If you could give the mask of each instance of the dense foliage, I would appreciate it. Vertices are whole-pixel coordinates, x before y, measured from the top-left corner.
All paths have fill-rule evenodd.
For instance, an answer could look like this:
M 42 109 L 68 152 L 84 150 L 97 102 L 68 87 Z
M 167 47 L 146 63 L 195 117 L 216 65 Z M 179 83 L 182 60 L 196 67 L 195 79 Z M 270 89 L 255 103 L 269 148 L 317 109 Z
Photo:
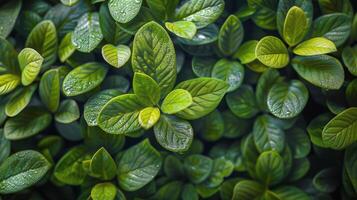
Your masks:
M 354 12 L 357 8 L 356 0 L 122 0 L 6 0 L 0 3 L 0 199 L 57 200 L 69 199 L 88 200 L 121 200 L 128 199 L 176 200 L 220 199 L 225 200 L 302 200 L 357 199 L 357 16 Z

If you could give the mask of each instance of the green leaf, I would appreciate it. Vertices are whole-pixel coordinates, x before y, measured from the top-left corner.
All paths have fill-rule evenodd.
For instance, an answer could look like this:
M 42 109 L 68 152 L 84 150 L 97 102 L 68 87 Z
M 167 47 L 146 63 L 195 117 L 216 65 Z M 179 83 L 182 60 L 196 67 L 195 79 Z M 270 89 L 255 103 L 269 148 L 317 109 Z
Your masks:
M 34 107 L 29 107 L 15 117 L 8 120 L 6 122 L 4 126 L 4 134 L 7 139 L 12 140 L 17 140 L 27 138 L 29 137 L 37 134 L 49 126 L 52 120 L 52 118 L 51 114 L 41 109 Z
M 218 110 L 214 110 L 207 115 L 198 120 L 197 123 L 195 123 L 198 127 L 195 128 L 197 132 L 201 133 L 202 138 L 207 141 L 216 141 L 220 139 L 223 136 L 224 132 L 224 123 L 223 118 L 221 114 Z
M 274 150 L 278 152 L 282 152 L 284 148 L 285 142 L 285 135 L 283 131 L 271 121 L 267 115 L 263 115 L 259 117 L 258 117 L 255 122 L 253 127 L 253 131 L 254 141 L 259 152 L 262 152 L 270 150 Z
M 33 49 L 29 48 L 25 48 L 19 53 L 18 58 L 20 67 L 22 72 L 21 77 L 22 84 L 26 86 L 31 84 L 36 78 L 37 76 L 40 72 L 42 64 L 44 59 L 43 58 L 38 52 Z
M 226 177 L 230 176 L 233 171 L 234 167 L 233 163 L 232 162 L 221 157 L 222 158 L 218 158 L 214 159 L 213 164 L 213 166 L 209 177 L 201 184 L 210 188 L 212 188 L 217 187 L 221 185 L 225 177 Z
M 0 20 L 1 18 L 0 27 L 0 37 L 5 38 L 10 34 L 15 24 L 17 18 L 20 12 L 22 5 L 22 1 L 20 0 L 15 0 L 13 1 L 8 1 L 7 3 L 3 2 L 0 8 Z
M 303 83 L 297 80 L 293 80 L 288 83 L 286 82 L 280 82 L 273 85 L 268 94 L 267 103 L 269 111 L 275 116 L 279 118 L 292 118 L 300 114 L 305 107 L 307 103 L 309 96 L 308 90 Z
M 102 47 L 102 55 L 106 62 L 113 66 L 117 68 L 119 68 L 123 66 L 127 63 L 130 58 L 131 54 L 131 51 L 129 47 L 125 45 L 118 45 L 117 47 L 113 45 L 109 44 L 107 44 Z
M 348 70 L 352 75 L 357 76 L 357 45 L 356 45 L 352 47 L 345 47 L 342 52 L 342 57 L 343 61 L 346 66 Z
M 235 91 L 226 95 L 226 101 L 229 108 L 237 117 L 244 118 L 250 118 L 256 115 L 259 111 L 257 107 L 257 105 L 255 95 L 252 87 L 248 85 L 243 85 Z
M 11 151 L 11 142 L 5 138 L 3 129 L 0 129 L 0 163 L 1 163 L 10 155 Z
M 266 151 L 268 152 L 264 152 L 258 157 L 255 169 L 256 170 L 257 178 L 267 186 L 269 185 L 273 185 L 279 183 L 282 179 L 284 175 L 284 166 L 283 159 L 277 152 L 273 151 Z
M 202 182 L 207 179 L 211 172 L 213 165 L 213 161 L 212 159 L 208 157 L 203 155 L 195 154 L 196 155 L 191 155 L 185 158 L 184 163 L 184 169 L 188 179 L 193 182 L 193 183 L 198 184 Z
M 349 15 L 350 16 L 354 15 L 353 14 L 353 8 L 350 1 L 348 0 L 318 0 L 319 6 L 323 14 L 338 13 L 344 13 Z
M 298 187 L 288 186 L 283 186 L 278 188 L 277 188 L 273 190 L 273 191 L 278 198 L 286 200 L 297 200 L 295 199 L 304 200 L 311 200 L 311 199 L 310 195 L 309 195 L 300 189 L 296 188 Z
M 194 74 L 198 77 L 211 77 L 211 72 L 214 66 L 217 61 L 215 58 L 207 57 L 202 57 L 194 56 L 192 60 L 192 70 Z
M 313 186 L 319 191 L 325 193 L 331 193 L 335 191 L 339 186 L 340 183 L 337 181 L 336 180 L 340 178 L 340 176 L 339 171 L 335 168 L 324 168 L 316 174 L 313 178 L 312 183 L 313 181 Z
M 268 110 L 267 104 L 267 100 L 268 94 L 271 88 L 276 82 L 281 81 L 281 79 L 278 71 L 270 69 L 271 70 L 268 70 L 261 75 L 258 81 L 256 89 L 256 100 L 258 104 L 261 109 Z
M 91 160 L 90 165 L 90 172 L 94 174 L 97 177 L 103 180 L 109 180 L 113 179 L 116 175 L 116 171 L 117 167 L 115 162 L 111 156 L 106 150 L 106 149 L 102 147 L 94 154 Z
M 341 64 L 338 60 L 333 57 L 326 55 L 319 55 L 317 56 L 313 56 L 303 57 L 299 56 L 295 57 L 292 61 L 292 65 L 296 72 L 304 79 L 314 85 L 326 89 L 335 89 L 333 90 L 339 89 L 342 85 L 344 81 L 344 72 Z
M 64 62 L 75 52 L 76 48 L 73 44 L 72 41 L 72 32 L 70 32 L 66 34 L 60 43 L 58 50 L 58 56 L 60 60 L 62 63 Z
M 349 35 L 351 30 L 351 19 L 346 15 L 342 13 L 334 13 L 332 14 L 324 15 L 316 19 L 313 24 L 313 28 L 312 37 L 324 37 L 334 42 L 337 47 L 341 46 L 348 38 Z
M 352 107 L 345 110 L 341 113 L 334 117 L 324 128 L 322 133 L 322 137 L 324 144 L 325 144 L 329 147 L 337 150 L 346 148 L 348 146 L 356 141 L 357 141 L 357 137 L 354 133 L 357 127 L 357 108 L 353 107 Z
M 133 82 L 133 88 L 134 92 L 138 97 L 141 102 L 149 106 L 153 105 L 157 105 L 160 99 L 160 93 L 161 93 L 159 85 L 156 83 L 154 79 L 147 75 L 143 73 L 139 73 L 137 71 L 134 75 Z
M 130 21 L 135 17 L 137 16 L 140 10 L 142 4 L 142 0 L 133 0 L 135 1 L 129 0 L 109 0 L 108 5 L 110 13 L 115 20 L 120 23 L 126 23 Z
M 180 37 L 188 39 L 192 39 L 196 33 L 197 31 L 196 25 L 192 22 L 188 21 L 177 21 L 175 22 L 167 22 L 165 23 L 165 27 L 171 32 Z
M 166 113 L 167 114 L 174 114 L 183 110 L 190 106 L 193 102 L 191 94 L 186 90 L 182 89 L 175 89 L 168 94 L 163 101 L 161 107 L 162 112 Z
M 337 51 L 335 44 L 331 41 L 323 37 L 315 37 L 301 43 L 297 46 L 294 48 L 293 52 L 298 55 L 305 56 L 310 56 L 317 55 L 326 54 Z
M 256 47 L 255 53 L 258 60 L 265 65 L 269 67 L 276 68 L 282 68 L 286 66 L 289 62 L 289 56 L 288 51 L 285 45 L 279 38 L 272 36 L 266 36 L 259 41 Z
M 212 77 L 215 78 L 222 80 L 229 84 L 229 87 L 227 92 L 230 92 L 236 90 L 242 83 L 244 78 L 244 74 L 245 74 L 244 68 L 239 62 L 235 61 L 230 61 L 226 59 L 220 59 L 214 66 L 212 70 Z
M 223 54 L 228 56 L 231 55 L 236 52 L 242 41 L 244 36 L 244 30 L 243 26 L 238 18 L 234 15 L 230 15 L 226 20 L 222 26 L 219 33 L 218 40 L 218 45 L 220 50 Z
M 7 103 L 5 107 L 5 112 L 7 116 L 13 117 L 19 114 L 30 102 L 33 95 L 37 88 L 37 84 L 29 86 L 22 88 L 15 93 L 14 94 Z
M 146 106 L 142 104 L 139 100 L 138 96 L 134 94 L 125 94 L 116 97 L 107 102 L 100 112 L 98 118 L 98 125 L 105 131 L 112 134 L 122 134 L 131 132 L 139 130 L 141 127 L 138 118 L 140 111 L 146 107 Z
M 97 126 L 98 124 L 98 117 L 100 112 L 107 102 L 113 98 L 122 94 L 123 93 L 118 90 L 114 89 L 108 89 L 110 90 L 105 90 L 98 93 L 93 96 L 85 103 L 84 108 L 83 114 L 86 121 L 89 126 Z
M 309 26 L 307 17 L 304 12 L 300 7 L 294 6 L 292 7 L 291 7 L 287 13 L 284 23 L 283 30 L 283 35 L 284 39 L 290 46 L 294 46 L 302 41 L 305 36 L 309 30 Z
M 233 57 L 236 58 L 237 58 L 242 62 L 240 63 L 245 64 L 253 62 L 255 59 L 256 61 L 256 56 L 255 52 L 256 46 L 258 43 L 258 41 L 256 40 L 250 40 L 245 42 L 238 48 L 238 50 L 234 53 Z
M 91 199 L 96 200 L 114 200 L 117 194 L 117 190 L 116 186 L 111 183 L 99 183 L 94 186 L 91 191 Z
M 47 68 L 51 65 L 55 63 L 57 54 L 57 45 L 58 45 L 56 28 L 52 21 L 46 20 L 44 20 L 38 24 L 33 28 L 26 41 L 26 45 L 25 46 L 33 49 L 37 51 L 44 59 L 43 64 L 43 68 Z
M 346 89 L 346 99 L 349 105 L 352 106 L 357 106 L 357 79 L 355 79 L 351 81 L 348 85 Z
M 287 141 L 291 149 L 294 159 L 299 159 L 304 158 L 310 153 L 311 147 L 311 143 L 309 138 L 307 134 L 306 135 L 306 131 L 300 128 L 294 128 L 290 130 L 289 130 L 287 135 L 286 136 Z
M 190 21 L 196 24 L 197 28 L 202 28 L 216 21 L 222 13 L 224 9 L 225 3 L 223 0 L 188 0 L 183 4 L 179 7 L 175 15 L 175 18 L 179 20 Z
M 156 139 L 161 146 L 170 151 L 177 152 L 183 152 L 188 150 L 191 145 L 193 138 L 193 131 L 192 127 L 189 122 L 172 116 L 161 115 L 159 122 L 154 126 L 154 131 Z
M 180 0 L 147 0 L 146 2 L 155 15 L 159 16 L 160 18 L 165 19 L 171 18 L 174 16 L 176 7 L 178 5 L 179 1 Z
M 251 121 L 246 119 L 243 119 L 236 117 L 233 113 L 229 111 L 226 111 L 222 113 L 223 120 L 224 122 L 224 126 L 223 137 L 228 138 L 237 138 L 249 133 L 251 128 Z
M 5 39 L 1 37 L 0 38 L 0 64 L 1 68 L 5 68 L 8 72 L 9 73 L 15 74 L 19 74 L 20 72 L 17 59 L 15 59 L 13 58 L 17 58 L 18 54 L 17 52 L 11 43 Z
M 105 77 L 107 72 L 107 68 L 103 66 L 103 65 L 99 63 L 91 62 L 92 63 L 87 63 L 79 66 L 77 67 L 67 74 L 63 81 L 63 83 L 62 87 L 63 91 L 66 96 L 75 96 L 86 93 L 87 92 L 95 88 L 99 85 L 101 84 Z
M 52 112 L 56 112 L 58 108 L 60 99 L 60 74 L 59 69 L 52 69 L 47 71 L 42 75 L 39 86 L 39 93 L 42 103 Z
M 147 130 L 154 126 L 160 118 L 160 111 L 158 108 L 154 107 L 147 107 L 140 111 L 138 118 L 139 122 L 141 126 L 142 127 Z
M 8 93 L 12 91 L 19 85 L 20 81 L 20 77 L 14 74 L 4 74 L 0 75 L 0 95 L 3 95 Z
M 233 195 L 232 200 L 249 200 L 256 199 L 261 196 L 264 192 L 265 191 L 264 186 L 257 182 L 249 180 L 241 180 L 243 181 L 239 181 L 235 186 L 233 191 Z
M 319 147 L 325 147 L 326 149 L 326 146 L 323 141 L 322 138 L 322 134 L 324 126 L 332 119 L 333 115 L 329 113 L 326 113 L 319 115 L 310 121 L 310 122 L 307 127 L 307 130 L 309 134 L 311 142 L 315 145 Z
M 357 172 L 355 169 L 356 164 L 357 162 L 356 151 L 357 145 L 355 144 L 352 145 L 346 149 L 344 159 L 344 167 L 345 169 L 343 174 L 347 174 L 343 176 L 348 176 L 350 188 L 353 192 L 352 193 L 356 190 L 357 186 L 356 178 L 357 176 Z M 348 182 L 346 181 L 342 181 L 344 182 L 344 186 L 345 190 L 347 188 L 345 182 Z
M 120 187 L 127 191 L 133 191 L 137 190 L 141 188 L 150 182 L 157 174 L 161 168 L 162 160 L 160 153 L 153 148 L 147 138 L 140 143 L 131 147 L 123 153 L 118 164 L 118 179 Z
M 72 35 L 71 41 L 78 51 L 88 53 L 95 49 L 103 39 L 103 35 L 99 24 L 99 17 L 98 13 L 94 12 L 92 13 L 85 13 L 79 20 L 77 26 L 76 26 Z
M 308 158 L 303 158 L 299 159 L 294 159 L 292 165 L 292 167 L 289 174 L 288 173 L 288 177 L 287 177 L 289 182 L 294 182 L 299 180 L 302 178 L 309 172 L 310 168 L 310 162 Z
M 55 120 L 60 123 L 68 124 L 73 122 L 79 119 L 80 115 L 79 106 L 78 108 L 77 102 L 71 99 L 67 99 L 63 101 L 60 103 L 58 110 L 55 115 Z
M 9 157 L 1 164 L 0 169 L 0 194 L 8 194 L 18 192 L 33 185 L 42 179 L 42 178 L 47 172 L 50 169 L 51 165 L 43 155 L 35 151 L 31 150 L 24 150 L 26 151 L 21 151 L 14 154 Z
M 199 196 L 193 184 L 185 184 L 182 189 L 181 196 L 182 200 L 199 200 Z
M 167 200 L 165 199 L 179 200 L 182 186 L 183 183 L 180 181 L 171 181 L 167 183 L 166 183 L 161 187 L 160 188 L 152 198 L 156 200 Z
M 159 85 L 161 89 L 163 96 L 170 92 L 174 85 L 176 80 L 176 59 L 175 50 L 172 42 L 169 36 L 165 30 L 160 25 L 155 22 L 149 22 L 140 28 L 136 34 L 133 42 L 132 65 L 134 72 L 141 72 L 146 74 L 152 77 Z
M 177 117 L 178 116 L 182 118 L 191 120 L 200 118 L 206 115 L 214 110 L 218 105 L 222 99 L 228 88 L 228 84 L 220 80 L 215 79 L 211 78 L 196 78 L 179 83 L 176 87 L 176 89 L 183 89 L 187 90 L 191 94 L 193 102 L 190 106 L 183 110 L 177 113 Z M 209 101 L 206 100 L 209 99 Z
M 58 161 L 54 170 L 54 176 L 60 181 L 66 184 L 73 185 L 81 185 L 86 177 L 86 172 L 82 166 L 82 162 L 85 160 L 88 155 L 85 148 L 82 146 L 78 146 L 71 149 Z
M 78 3 L 80 1 L 78 0 L 61 0 L 61 3 L 67 6 L 72 6 Z

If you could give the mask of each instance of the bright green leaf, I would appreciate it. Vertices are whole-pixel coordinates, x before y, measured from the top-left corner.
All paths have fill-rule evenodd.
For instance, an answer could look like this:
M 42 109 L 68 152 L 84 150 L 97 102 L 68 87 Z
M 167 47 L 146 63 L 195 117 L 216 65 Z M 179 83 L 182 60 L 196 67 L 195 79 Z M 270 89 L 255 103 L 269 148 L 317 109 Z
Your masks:
M 173 114 L 183 110 L 190 106 L 192 103 L 193 102 L 191 94 L 186 90 L 182 89 L 175 89 L 168 94 L 163 101 L 161 107 L 162 112 L 169 114 Z
M 284 39 L 290 46 L 294 46 L 300 42 L 302 41 L 309 29 L 308 19 L 307 18 L 304 12 L 300 7 L 294 6 L 292 7 L 291 7 L 287 13 L 284 24 L 283 29 L 283 35 Z
M 234 58 L 238 58 L 240 60 L 242 64 L 245 64 L 253 62 L 256 58 L 255 52 L 256 46 L 258 43 L 258 41 L 256 40 L 251 40 L 247 41 L 240 46 L 233 56 Z
M 22 110 L 26 108 L 26 107 L 30 102 L 33 95 L 37 88 L 37 84 L 29 86 L 22 88 L 15 93 L 14 94 L 7 103 L 5 107 L 5 111 L 7 116 L 13 117 L 20 113 Z
M 255 53 L 258 60 L 265 65 L 269 67 L 276 68 L 282 68 L 286 66 L 289 62 L 289 56 L 288 51 L 285 45 L 279 38 L 272 36 L 266 36 L 259 41 L 256 47 Z
M 66 34 L 60 43 L 58 50 L 58 56 L 61 62 L 64 62 L 75 52 L 76 48 L 73 44 L 72 41 L 72 32 L 70 32 Z
M 113 66 L 117 68 L 119 68 L 125 65 L 130 58 L 131 52 L 130 48 L 128 46 L 124 45 L 119 45 L 116 47 L 110 44 L 107 44 L 102 47 L 102 55 L 106 62 Z
M 140 111 L 138 118 L 140 125 L 145 129 L 149 129 L 155 125 L 159 119 L 160 117 L 160 111 L 158 108 L 152 107 L 147 107 Z
M 24 48 L 18 55 L 19 64 L 22 72 L 21 77 L 22 84 L 26 86 L 31 84 L 36 78 L 40 72 L 42 64 L 44 60 L 42 56 L 35 50 L 30 48 Z
M 325 38 L 321 37 L 317 37 L 310 39 L 301 43 L 297 46 L 294 48 L 293 52 L 298 55 L 305 56 L 309 56 L 325 54 L 331 53 L 337 51 L 335 44 L 331 41 Z
M 117 194 L 117 190 L 116 186 L 111 183 L 99 183 L 94 186 L 91 191 L 91 199 L 96 200 L 114 200 Z
M 180 37 L 188 39 L 192 39 L 196 33 L 197 31 L 196 25 L 192 22 L 188 21 L 177 21 L 175 22 L 167 22 L 165 23 L 165 27 L 171 32 Z
M 14 74 L 4 74 L 0 75 L 0 95 L 3 95 L 8 93 L 12 91 L 19 85 L 20 81 L 20 77 Z

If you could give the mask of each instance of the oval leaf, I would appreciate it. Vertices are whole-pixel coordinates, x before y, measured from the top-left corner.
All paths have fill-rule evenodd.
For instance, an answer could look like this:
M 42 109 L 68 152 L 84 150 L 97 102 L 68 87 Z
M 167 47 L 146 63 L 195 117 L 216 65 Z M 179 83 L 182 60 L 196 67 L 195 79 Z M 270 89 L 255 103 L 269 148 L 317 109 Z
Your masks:
M 80 118 L 80 114 L 79 108 L 76 102 L 77 101 L 71 99 L 67 99 L 63 101 L 62 101 L 55 116 L 55 120 L 60 123 L 68 124 L 73 122 Z
M 337 51 L 335 44 L 331 41 L 325 38 L 321 37 L 315 37 L 301 43 L 297 46 L 294 48 L 293 52 L 298 55 L 305 56 L 309 56 L 325 54 L 331 53 Z
M 142 4 L 142 0 L 110 0 L 108 3 L 109 10 L 112 16 L 117 22 L 122 23 L 126 23 L 132 20 L 139 12 Z
M 238 18 L 234 15 L 230 15 L 226 20 L 222 26 L 219 33 L 218 40 L 218 45 L 222 53 L 229 56 L 236 52 L 242 41 L 244 36 L 244 31 L 243 26 Z
M 117 192 L 117 190 L 116 186 L 111 183 L 99 183 L 94 186 L 91 191 L 91 199 L 96 200 L 114 200 L 116 196 Z
M 160 110 L 157 108 L 152 107 L 148 107 L 140 111 L 138 119 L 141 126 L 142 127 L 145 129 L 149 129 L 156 124 L 160 117 Z
M 266 151 L 268 152 L 264 152 L 258 157 L 255 169 L 256 171 L 257 178 L 261 181 L 267 185 L 272 185 L 276 184 L 281 181 L 284 175 L 284 166 L 283 159 L 277 152 L 273 151 Z
M 59 69 L 52 69 L 47 71 L 42 75 L 39 86 L 39 93 L 41 100 L 50 111 L 53 112 L 57 111 L 59 105 L 60 97 L 60 78 Z
M 36 51 L 33 49 L 29 48 L 25 48 L 19 53 L 18 58 L 20 67 L 22 72 L 21 77 L 22 84 L 26 86 L 31 84 L 36 78 L 37 76 L 40 72 L 42 64 L 44 60 L 42 56 Z
M 166 113 L 167 114 L 173 114 L 183 110 L 190 106 L 192 103 L 193 102 L 191 94 L 186 90 L 182 89 L 175 89 L 168 94 L 163 101 L 161 108 L 162 112 Z
M 265 65 L 269 67 L 276 68 L 281 68 L 286 66 L 289 62 L 289 56 L 288 51 L 286 47 L 282 41 L 278 38 L 273 36 L 266 36 L 259 41 L 256 47 L 255 53 L 258 60 Z
M 227 92 L 230 92 L 236 90 L 242 83 L 244 79 L 244 67 L 238 62 L 234 61 L 230 61 L 226 59 L 220 59 L 214 66 L 212 70 L 212 77 L 222 80 L 229 84 L 229 87 Z
M 7 116 L 13 117 L 20 113 L 30 102 L 33 95 L 37 88 L 37 85 L 32 85 L 21 89 L 10 98 L 5 107 L 5 112 Z
M 297 44 L 302 41 L 308 31 L 309 27 L 308 20 L 303 10 L 296 6 L 292 6 L 287 13 L 284 24 L 283 29 L 283 36 L 285 41 L 291 46 L 293 46 Z
M 20 77 L 14 74 L 2 74 L 4 75 L 0 75 L 0 95 L 3 95 L 8 93 L 12 91 L 19 85 L 20 81 Z
M 103 180 L 110 180 L 114 178 L 116 174 L 116 171 L 117 167 L 115 162 L 111 156 L 106 150 L 106 149 L 102 147 L 94 154 L 91 160 L 90 165 L 90 171 L 94 176 L 99 178 Z

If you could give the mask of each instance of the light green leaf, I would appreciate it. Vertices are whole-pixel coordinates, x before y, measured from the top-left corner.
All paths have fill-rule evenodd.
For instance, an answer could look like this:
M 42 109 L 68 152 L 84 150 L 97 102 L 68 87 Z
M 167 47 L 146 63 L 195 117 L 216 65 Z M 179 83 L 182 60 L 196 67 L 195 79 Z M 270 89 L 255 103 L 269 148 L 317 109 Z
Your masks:
M 127 23 L 137 16 L 140 10 L 142 4 L 142 0 L 109 0 L 108 4 L 109 10 L 111 14 L 114 19 L 115 20 L 120 23 Z
M 117 68 L 119 68 L 125 65 L 130 58 L 131 54 L 131 51 L 129 47 L 125 45 L 118 45 L 117 47 L 110 44 L 107 44 L 102 47 L 102 55 L 106 62 L 113 66 Z
M 91 191 L 91 199 L 96 200 L 114 200 L 117 194 L 117 190 L 116 186 L 111 183 L 99 183 L 94 186 Z
M 240 46 L 233 56 L 234 58 L 238 58 L 240 60 L 242 64 L 245 64 L 253 62 L 256 58 L 255 52 L 256 46 L 258 43 L 258 41 L 256 40 L 251 40 L 247 41 Z
M 265 65 L 269 67 L 276 68 L 282 68 L 286 66 L 289 62 L 289 56 L 288 51 L 285 45 L 279 38 L 272 36 L 266 36 L 259 41 L 256 47 L 255 53 L 258 60 Z
M 343 61 L 346 66 L 348 70 L 352 75 L 357 76 L 357 45 L 356 45 L 352 47 L 345 47 L 342 52 L 342 57 Z
M 257 182 L 249 180 L 241 180 L 243 181 L 239 181 L 235 186 L 233 191 L 233 195 L 232 200 L 248 200 L 257 199 L 263 194 L 265 190 L 264 186 Z
M 134 40 L 133 45 L 132 62 L 133 72 L 141 72 L 146 74 L 153 78 L 159 85 L 161 89 L 163 96 L 170 92 L 174 85 L 176 80 L 176 59 L 175 50 L 172 42 L 169 36 L 165 30 L 160 25 L 155 22 L 149 22 L 140 28 L 136 34 Z
M 98 124 L 98 117 L 100 112 L 107 102 L 113 98 L 122 94 L 122 92 L 116 89 L 108 89 L 110 90 L 105 90 L 100 92 L 93 96 L 86 102 L 84 106 L 84 110 L 83 114 L 86 121 L 89 126 L 97 126 Z
M 5 107 L 5 112 L 7 116 L 13 117 L 20 113 L 30 102 L 33 95 L 37 88 L 37 84 L 29 86 L 22 88 L 15 93 L 14 94 L 7 103 Z
M 77 67 L 67 74 L 63 81 L 63 83 L 62 87 L 63 91 L 66 96 L 75 96 L 86 93 L 87 92 L 95 88 L 99 85 L 101 84 L 105 77 L 107 72 L 107 68 L 102 65 L 103 64 L 93 62 L 92 63 L 88 63 L 81 65 Z
M 222 80 L 228 83 L 229 87 L 227 92 L 230 92 L 235 90 L 240 87 L 244 79 L 244 75 L 245 73 L 244 68 L 239 62 L 235 61 L 230 61 L 226 59 L 220 59 L 214 66 L 212 70 L 212 77 L 215 78 Z
M 180 37 L 188 39 L 192 39 L 196 33 L 197 31 L 196 25 L 192 22 L 188 21 L 177 21 L 175 22 L 167 22 L 165 23 L 165 27 L 171 32 Z
M 77 101 L 71 99 L 67 99 L 63 101 L 60 104 L 57 112 L 55 115 L 55 120 L 60 123 L 68 124 L 73 122 L 80 118 L 80 114 L 79 108 L 76 102 Z
M 322 137 L 324 144 L 331 148 L 339 150 L 345 148 L 356 141 L 357 141 L 357 134 L 356 136 L 355 131 L 357 128 L 357 109 L 356 107 L 352 107 L 345 110 L 341 113 L 334 117 L 324 128 L 322 133 Z
M 40 72 L 42 64 L 44 60 L 42 56 L 35 50 L 30 48 L 24 48 L 18 55 L 19 64 L 22 72 L 21 77 L 22 84 L 26 86 L 31 84 L 36 78 Z
M 193 102 L 191 94 L 186 90 L 182 89 L 175 89 L 168 94 L 163 101 L 161 107 L 162 112 L 166 113 L 167 114 L 173 114 L 183 110 L 190 106 Z
M 38 24 L 33 28 L 26 41 L 26 45 L 25 46 L 33 49 L 37 51 L 44 59 L 43 64 L 43 68 L 47 68 L 51 65 L 56 61 L 57 52 L 57 48 L 58 42 L 56 28 L 52 21 L 46 20 L 44 20 Z
M 316 56 L 312 56 L 304 57 L 299 56 L 295 57 L 292 61 L 292 65 L 295 70 L 302 78 L 316 86 L 326 89 L 335 89 L 333 90 L 339 89 L 342 85 L 344 81 L 344 71 L 340 62 L 336 58 L 326 55 L 320 55 Z
M 224 9 L 225 3 L 223 0 L 189 0 L 182 4 L 181 6 L 177 11 L 175 17 L 175 18 L 179 20 L 190 21 L 196 24 L 197 28 L 202 28 L 216 21 L 222 13 Z
M 307 17 L 304 12 L 300 7 L 294 6 L 292 7 L 291 7 L 287 13 L 284 24 L 283 29 L 283 35 L 284 39 L 290 46 L 294 46 L 303 40 L 303 39 L 309 30 L 309 26 Z
M 21 151 L 14 154 L 9 157 L 1 164 L 0 169 L 0 194 L 8 194 L 18 192 L 33 185 L 42 179 L 42 178 L 47 172 L 50 169 L 51 165 L 43 155 L 35 151 L 31 150 L 24 150 L 26 151 Z
M 307 103 L 309 96 L 308 90 L 303 83 L 297 80 L 293 80 L 288 83 L 286 82 L 279 82 L 273 85 L 268 94 L 267 103 L 269 111 L 275 116 L 279 118 L 292 118 L 300 114 L 305 107 Z
M 12 140 L 17 140 L 27 138 L 29 137 L 37 134 L 49 126 L 52 120 L 52 118 L 51 114 L 43 110 L 36 107 L 29 107 L 15 117 L 7 120 L 4 126 L 4 134 L 7 139 Z
M 116 174 L 116 171 L 117 167 L 115 162 L 111 156 L 106 150 L 106 149 L 102 147 L 95 153 L 91 159 L 90 166 L 90 172 L 92 173 L 97 177 L 103 180 L 110 180 L 114 178 Z
M 60 97 L 60 76 L 59 69 L 52 69 L 47 71 L 42 75 L 39 86 L 39 93 L 41 100 L 50 111 L 53 112 L 57 111 L 59 105 Z
M 273 185 L 279 183 L 282 179 L 284 175 L 284 166 L 283 159 L 277 152 L 273 151 L 266 151 L 268 152 L 264 152 L 258 157 L 255 169 L 256 170 L 257 178 L 261 181 L 267 186 L 269 185 Z
M 238 18 L 234 15 L 230 15 L 226 20 L 222 26 L 219 33 L 218 38 L 218 45 L 220 50 L 223 54 L 228 56 L 231 55 L 236 52 L 242 41 L 244 36 L 244 30 L 243 26 Z
M 184 169 L 188 179 L 193 182 L 193 183 L 198 184 L 202 182 L 207 179 L 211 172 L 213 165 L 213 160 L 209 157 L 202 155 L 198 154 L 194 154 L 189 156 L 184 159 Z
M 109 102 L 107 102 L 100 112 L 98 118 L 98 125 L 105 131 L 112 134 L 122 134 L 131 132 L 139 130 L 141 127 L 138 118 L 140 111 L 146 107 L 146 106 L 142 104 L 139 100 L 138 96 L 134 94 L 124 94 L 111 99 Z
M 58 56 L 60 60 L 62 63 L 64 62 L 75 52 L 76 48 L 73 44 L 72 41 L 72 32 L 70 32 L 66 34 L 60 43 L 58 51 Z
M 293 49 L 293 52 L 298 55 L 305 56 L 310 56 L 317 55 L 326 54 L 337 51 L 335 44 L 331 41 L 323 37 L 315 37 L 301 43 Z
M 138 119 L 141 126 L 142 127 L 147 130 L 148 129 L 149 129 L 156 124 L 156 123 L 160 118 L 160 111 L 158 108 L 154 107 L 148 107 L 140 111 Z
M 67 6 L 72 6 L 78 3 L 80 1 L 78 0 L 61 0 L 61 3 Z
M 92 13 L 85 13 L 79 20 L 77 26 L 76 26 L 72 35 L 71 41 L 78 51 L 87 53 L 90 52 L 96 48 L 102 40 L 103 39 L 103 35 L 99 24 L 99 17 L 98 13 L 94 12 Z
M 118 166 L 118 170 L 117 174 L 120 187 L 127 191 L 133 191 L 137 190 L 141 188 L 150 182 L 157 174 L 161 168 L 162 160 L 160 153 L 153 147 L 151 145 L 148 139 L 146 139 L 138 144 L 131 147 L 123 153 L 119 161 Z
M 139 73 L 137 71 L 134 75 L 133 82 L 133 87 L 134 93 L 138 96 L 139 100 L 140 101 L 148 106 L 157 105 L 160 99 L 160 93 L 161 93 L 159 85 L 156 83 L 154 79 L 147 75 L 143 73 Z
M 259 111 L 257 107 L 257 105 L 255 95 L 252 87 L 248 85 L 243 85 L 235 91 L 226 95 L 226 101 L 229 108 L 237 117 L 244 118 L 250 118 L 256 115 Z
M 20 81 L 20 77 L 14 74 L 4 74 L 0 75 L 0 95 L 3 95 L 8 93 L 12 91 L 19 85 Z
M 3 2 L 0 8 L 0 20 L 1 18 L 0 25 L 0 37 L 5 38 L 10 34 L 15 24 L 17 18 L 20 12 L 22 5 L 22 1 L 20 0 L 12 0 L 14 1 Z
M 161 146 L 170 151 L 177 152 L 183 152 L 189 149 L 191 145 L 193 138 L 193 131 L 192 127 L 189 122 L 172 116 L 161 115 L 159 122 L 154 126 L 154 131 L 156 139 Z
M 183 110 L 177 113 L 176 115 L 182 118 L 191 120 L 200 118 L 206 115 L 214 110 L 218 105 L 227 91 L 228 89 L 228 84 L 220 80 L 211 78 L 196 78 L 179 83 L 176 87 L 176 89 L 183 89 L 187 90 L 191 94 L 193 102 L 190 106 Z M 206 100 L 209 99 L 209 101 Z

